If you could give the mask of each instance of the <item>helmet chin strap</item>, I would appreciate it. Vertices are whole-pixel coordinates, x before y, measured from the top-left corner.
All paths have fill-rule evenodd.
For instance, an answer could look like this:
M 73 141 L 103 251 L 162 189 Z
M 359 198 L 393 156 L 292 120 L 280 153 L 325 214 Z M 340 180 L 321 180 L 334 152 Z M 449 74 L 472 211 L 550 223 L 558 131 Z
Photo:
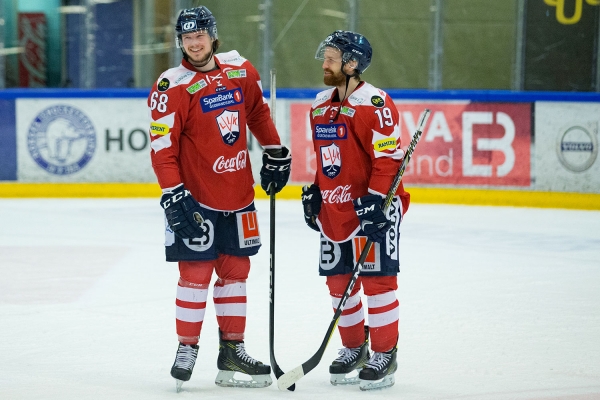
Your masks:
M 330 123 L 331 123 L 335 122 L 341 111 L 342 105 L 344 100 L 346 99 L 350 80 L 354 75 L 350 75 L 345 73 L 343 70 L 344 65 L 342 65 L 342 72 L 346 77 L 346 81 L 344 93 L 344 97 L 340 100 L 340 105 L 334 116 L 330 121 Z
M 347 63 L 343 63 L 342 66 L 341 71 L 346 77 L 346 81 L 344 97 L 341 102 L 343 102 L 347 96 L 348 89 L 349 85 L 350 79 L 356 76 L 356 70 L 354 67 L 352 75 L 348 74 L 344 71 L 344 67 L 348 64 Z

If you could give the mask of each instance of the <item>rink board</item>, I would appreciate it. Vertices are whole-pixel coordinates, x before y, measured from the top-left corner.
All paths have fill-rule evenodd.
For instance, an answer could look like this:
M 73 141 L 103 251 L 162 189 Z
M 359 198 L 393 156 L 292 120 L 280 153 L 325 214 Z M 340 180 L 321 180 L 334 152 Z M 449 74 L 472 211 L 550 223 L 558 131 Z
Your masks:
M 552 208 L 600 210 L 600 194 L 587 193 L 544 192 L 524 190 L 495 190 L 440 188 L 429 188 L 409 186 L 405 189 L 411 193 L 411 202 L 435 204 L 455 204 Z M 85 184 L 73 183 L 12 183 L 0 182 L 0 198 L 142 198 L 147 197 L 160 198 L 160 190 L 157 184 L 151 183 L 126 184 L 112 183 L 89 183 Z M 277 196 L 277 200 L 300 200 L 302 186 L 292 184 L 285 187 Z M 259 186 L 255 186 L 256 199 L 267 199 L 268 197 Z
M 402 144 L 408 143 L 422 109 L 429 108 L 432 113 L 413 157 L 405 173 L 404 182 L 410 189 L 413 202 L 431 203 L 476 204 L 598 209 L 600 189 L 600 162 L 597 157 L 600 120 L 600 94 L 580 93 L 548 93 L 497 91 L 429 91 L 388 89 L 399 112 Z M 49 90 L 42 91 L 6 90 L 0 94 L 4 124 L 0 131 L 1 153 L 0 197 L 157 197 L 160 192 L 151 166 L 146 99 L 148 90 L 125 90 L 121 91 Z M 279 199 L 298 199 L 302 185 L 312 182 L 316 166 L 308 115 L 317 89 L 280 89 L 278 93 L 276 122 L 283 143 L 292 149 L 293 161 L 289 187 L 278 195 Z M 256 182 L 261 163 L 261 148 L 249 134 L 249 156 Z M 256 198 L 267 198 L 259 187 Z

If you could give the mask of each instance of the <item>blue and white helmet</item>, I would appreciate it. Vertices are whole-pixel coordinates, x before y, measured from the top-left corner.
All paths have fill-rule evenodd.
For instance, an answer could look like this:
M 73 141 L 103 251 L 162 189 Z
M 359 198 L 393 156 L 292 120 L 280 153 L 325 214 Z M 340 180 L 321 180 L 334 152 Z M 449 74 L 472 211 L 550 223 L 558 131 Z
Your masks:
M 207 31 L 211 38 L 214 40 L 218 39 L 216 21 L 216 19 L 209 9 L 204 6 L 182 10 L 179 15 L 175 26 L 177 47 L 182 47 L 181 42 L 181 38 L 182 34 L 200 31 L 204 30 Z
M 355 32 L 349 31 L 336 30 L 325 39 L 319 46 L 314 57 L 319 60 L 324 60 L 324 54 L 326 47 L 332 47 L 342 51 L 342 67 L 351 60 L 355 60 L 357 63 L 355 70 L 355 74 L 361 74 L 369 67 L 372 57 L 372 49 L 368 40 L 362 35 Z

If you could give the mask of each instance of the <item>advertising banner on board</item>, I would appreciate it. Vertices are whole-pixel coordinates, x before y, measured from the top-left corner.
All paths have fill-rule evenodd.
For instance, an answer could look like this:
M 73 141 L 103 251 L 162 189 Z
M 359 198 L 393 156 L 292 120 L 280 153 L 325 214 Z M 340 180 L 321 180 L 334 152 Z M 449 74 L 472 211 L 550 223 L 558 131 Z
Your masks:
M 86 99 L 67 98 L 63 99 L 17 99 L 16 107 L 17 164 L 18 168 L 17 179 L 22 182 L 157 182 L 150 161 L 150 139 L 148 133 L 150 123 L 146 99 L 124 99 L 106 98 Z M 256 183 L 261 164 L 262 148 L 250 134 L 248 140 L 250 162 L 254 172 Z M 280 130 L 285 141 L 285 128 Z
M 600 193 L 600 160 L 598 160 L 598 132 L 600 124 L 600 103 L 548 102 L 535 102 L 535 163 L 536 189 L 543 191 L 588 192 Z
M 150 140 L 148 134 L 149 120 L 145 99 L 74 99 L 17 99 L 16 106 L 18 180 L 24 182 L 156 182 L 150 161 Z
M 433 103 L 419 102 L 398 102 L 396 105 L 400 114 L 400 126 L 402 147 L 406 148 L 410 142 L 420 115 L 425 108 L 429 108 L 431 113 L 420 141 L 403 178 L 406 183 L 420 184 L 474 186 L 478 187 L 520 187 L 527 188 L 531 186 L 531 104 L 448 102 Z M 316 167 L 315 154 L 311 140 L 312 136 L 309 120 L 310 104 L 297 102 L 290 105 L 290 132 L 294 164 L 291 178 L 293 182 L 313 182 Z

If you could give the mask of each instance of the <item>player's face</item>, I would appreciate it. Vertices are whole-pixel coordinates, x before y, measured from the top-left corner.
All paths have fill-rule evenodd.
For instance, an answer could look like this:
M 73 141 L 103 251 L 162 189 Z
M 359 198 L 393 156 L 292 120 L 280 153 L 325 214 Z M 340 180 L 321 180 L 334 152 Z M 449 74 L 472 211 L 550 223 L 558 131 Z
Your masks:
M 203 66 L 209 61 L 212 56 L 212 40 L 209 34 L 205 31 L 200 31 L 196 32 L 188 33 L 182 35 L 181 39 L 183 48 L 188 56 L 190 63 L 195 66 Z
M 342 62 L 341 51 L 332 47 L 327 47 L 323 54 L 324 59 L 322 67 L 324 72 L 323 79 L 324 83 L 329 86 L 342 86 L 345 82 L 345 77 L 341 70 Z

